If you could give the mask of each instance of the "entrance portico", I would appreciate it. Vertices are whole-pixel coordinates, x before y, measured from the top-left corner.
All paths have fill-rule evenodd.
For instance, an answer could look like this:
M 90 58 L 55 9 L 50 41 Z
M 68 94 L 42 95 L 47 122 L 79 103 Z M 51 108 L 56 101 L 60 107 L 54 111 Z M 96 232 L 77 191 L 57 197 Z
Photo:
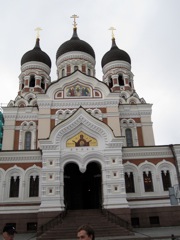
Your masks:
M 52 131 L 49 139 L 45 140 L 40 140 L 43 161 L 42 172 L 42 190 L 42 199 L 40 209 L 40 211 L 63 211 L 66 207 L 70 209 L 103 208 L 128 208 L 128 204 L 126 198 L 124 178 L 122 159 L 122 151 L 123 137 L 115 137 L 111 129 L 107 125 L 88 114 L 83 108 L 79 108 L 71 117 L 56 126 Z M 70 139 L 76 139 L 78 135 L 80 136 L 75 145 L 71 147 L 73 140 L 70 143 Z M 84 136 L 83 144 L 80 142 Z M 76 145 L 79 140 L 79 145 Z M 89 142 L 92 141 L 93 145 Z

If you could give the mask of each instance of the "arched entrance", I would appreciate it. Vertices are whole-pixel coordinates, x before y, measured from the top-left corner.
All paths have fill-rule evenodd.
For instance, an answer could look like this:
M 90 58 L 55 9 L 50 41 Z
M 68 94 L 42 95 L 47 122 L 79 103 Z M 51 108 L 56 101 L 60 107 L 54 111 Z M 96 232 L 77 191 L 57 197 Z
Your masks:
M 65 166 L 64 173 L 64 199 L 67 209 L 92 209 L 99 208 L 101 205 L 102 194 L 101 187 L 101 167 L 98 163 L 92 162 L 93 163 L 89 163 L 85 172 L 86 173 L 81 173 L 77 164 L 73 163 L 70 163 Z

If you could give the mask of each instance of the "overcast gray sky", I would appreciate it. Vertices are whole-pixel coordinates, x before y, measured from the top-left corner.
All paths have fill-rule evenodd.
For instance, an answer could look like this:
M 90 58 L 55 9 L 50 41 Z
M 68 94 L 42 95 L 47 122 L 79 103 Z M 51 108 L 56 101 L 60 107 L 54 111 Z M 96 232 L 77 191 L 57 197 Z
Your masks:
M 156 145 L 172 144 L 176 144 L 180 143 L 180 128 L 179 124 L 180 112 L 179 107 L 180 85 L 179 73 L 180 67 L 180 0 L 72 0 L 0 0 L 1 5 L 0 16 L 0 28 L 1 32 L 0 45 L 0 103 L 8 103 L 11 99 L 14 100 L 17 95 L 19 83 L 20 63 L 23 54 L 33 48 L 35 44 L 36 34 L 34 30 L 37 27 L 41 27 L 40 40 L 41 49 L 50 56 L 52 62 L 51 81 L 57 80 L 55 59 L 56 51 L 62 43 L 71 38 L 72 34 L 72 22 L 71 15 L 76 14 L 80 17 L 77 21 L 78 33 L 79 38 L 89 43 L 94 49 L 96 56 L 96 77 L 100 80 L 102 80 L 101 60 L 103 56 L 111 47 L 111 32 L 107 30 L 112 26 L 116 28 L 115 35 L 117 46 L 124 50 L 130 55 L 132 63 L 132 71 L 134 75 L 134 81 L 136 92 L 148 102 L 153 104 L 153 109 L 152 118 Z

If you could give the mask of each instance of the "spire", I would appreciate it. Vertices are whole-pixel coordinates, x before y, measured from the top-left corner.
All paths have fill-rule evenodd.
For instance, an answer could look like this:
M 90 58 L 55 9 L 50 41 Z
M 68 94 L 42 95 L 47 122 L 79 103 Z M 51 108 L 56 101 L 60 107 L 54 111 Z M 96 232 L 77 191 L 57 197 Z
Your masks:
M 115 39 L 114 32 L 114 30 L 117 30 L 113 27 L 110 27 L 109 29 L 112 33 L 112 39 Z
M 49 57 L 45 52 L 41 50 L 40 45 L 39 31 L 42 30 L 42 29 L 38 27 L 34 30 L 37 31 L 36 40 L 35 45 L 33 49 L 29 51 L 24 54 L 21 60 L 21 66 L 26 63 L 32 61 L 40 62 L 45 64 L 51 68 L 51 61 Z
M 58 58 L 62 55 L 69 52 L 76 51 L 85 52 L 83 53 L 88 54 L 92 56 L 94 60 L 93 61 L 95 60 L 95 54 L 93 48 L 86 42 L 82 40 L 78 37 L 77 30 L 77 25 L 76 20 L 78 17 L 78 16 L 74 14 L 69 18 L 73 18 L 73 33 L 71 39 L 67 41 L 62 44 L 61 45 L 58 49 L 56 55 L 56 59 L 58 62 Z M 94 61 L 92 64 L 94 65 Z
M 112 45 L 111 49 L 114 48 L 118 48 L 115 41 L 115 37 L 114 32 L 116 29 L 114 27 L 110 27 L 109 29 L 112 33 Z
M 77 34 L 77 27 L 76 18 L 79 18 L 79 16 L 78 16 L 75 14 L 70 17 L 74 19 L 73 24 L 73 34 L 71 39 L 79 39 L 78 35 Z
M 39 27 L 38 26 L 35 30 L 37 33 L 37 37 L 35 38 L 40 38 L 40 31 L 43 30 Z
M 112 45 L 110 50 L 104 54 L 104 55 L 101 62 L 102 67 L 103 67 L 107 64 L 114 61 L 124 61 L 129 63 L 130 64 L 131 64 L 131 60 L 128 54 L 123 50 L 119 49 L 117 45 L 116 44 L 114 33 L 114 30 L 117 30 L 113 27 L 112 27 L 108 29 L 112 31 Z
M 75 29 L 77 28 L 76 18 L 78 18 L 80 17 L 75 14 L 74 14 L 70 17 L 74 19 L 73 24 L 74 27 L 72 28 Z
M 36 41 L 34 49 L 35 48 L 38 49 L 36 48 L 40 49 L 40 42 L 39 44 L 40 40 L 40 31 L 43 30 L 39 27 L 38 27 L 35 29 L 36 33 Z

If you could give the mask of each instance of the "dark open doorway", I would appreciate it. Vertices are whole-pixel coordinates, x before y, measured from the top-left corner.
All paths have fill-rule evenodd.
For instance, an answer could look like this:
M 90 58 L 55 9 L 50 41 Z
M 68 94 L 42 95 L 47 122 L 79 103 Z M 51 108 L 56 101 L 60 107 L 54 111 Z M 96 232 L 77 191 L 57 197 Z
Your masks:
M 101 167 L 98 163 L 92 162 L 93 163 L 89 163 L 85 172 L 86 173 L 81 173 L 77 164 L 73 163 L 70 163 L 65 166 L 64 173 L 64 199 L 67 209 L 91 209 L 100 208 L 101 206 L 102 191 L 101 190 Z

